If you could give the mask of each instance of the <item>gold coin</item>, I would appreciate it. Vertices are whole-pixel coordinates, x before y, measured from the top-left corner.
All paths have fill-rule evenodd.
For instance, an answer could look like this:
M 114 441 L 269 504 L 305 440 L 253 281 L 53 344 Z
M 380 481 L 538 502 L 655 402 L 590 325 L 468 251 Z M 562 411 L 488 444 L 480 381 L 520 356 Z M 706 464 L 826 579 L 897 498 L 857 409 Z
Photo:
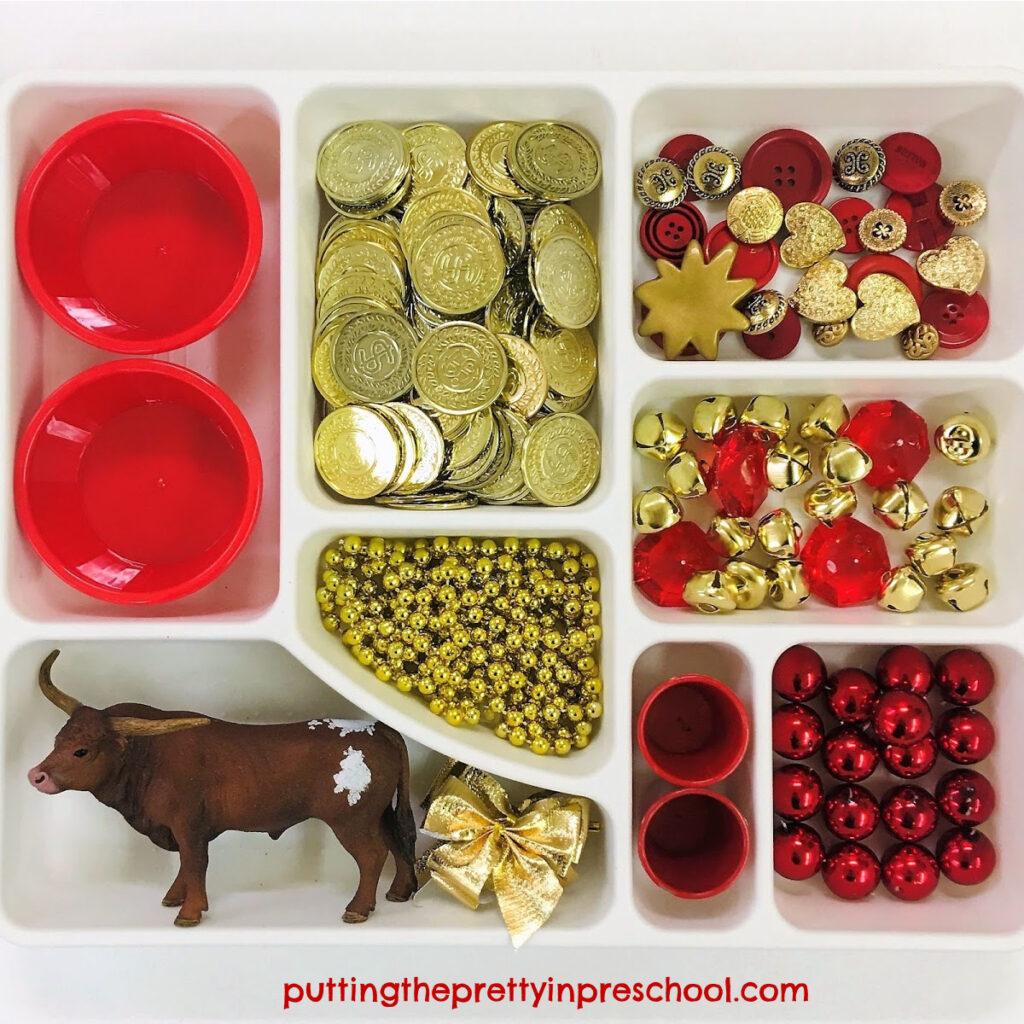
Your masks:
M 858 225 L 858 236 L 865 249 L 875 252 L 892 252 L 901 247 L 907 238 L 907 225 L 901 215 L 895 211 L 884 208 L 874 210 L 863 216 Z
M 524 257 L 527 244 L 527 229 L 524 217 L 518 206 L 510 200 L 501 196 L 491 197 L 489 208 L 490 217 L 498 233 L 508 268 L 514 266 Z
M 381 493 L 393 479 L 399 463 L 399 448 L 396 438 L 387 422 L 373 410 L 360 405 L 347 405 L 330 413 L 318 426 L 314 441 L 314 459 L 318 472 L 325 483 L 343 497 L 363 500 Z
M 549 391 L 544 403 L 544 409 L 550 412 L 578 413 L 586 410 L 590 405 L 594 395 L 594 388 L 584 395 L 577 398 L 568 398 L 551 391 Z
M 381 220 L 351 220 L 346 218 L 341 225 L 337 226 L 321 248 L 318 255 L 318 268 L 331 255 L 336 247 L 359 241 L 373 242 L 382 247 L 396 264 L 405 272 L 405 258 L 400 244 L 398 229 Z
M 948 184 L 942 189 L 939 199 L 939 207 L 942 217 L 953 225 L 964 227 L 974 224 L 983 217 L 987 209 L 987 196 L 983 188 L 975 182 L 964 180 L 958 180 Z
M 385 489 L 388 493 L 403 490 L 415 471 L 417 456 L 416 438 L 409 422 L 396 411 L 396 407 L 399 403 L 391 404 L 375 404 L 368 406 L 388 423 L 398 443 L 399 458 L 395 474 Z
M 430 493 L 405 496 L 395 495 L 375 497 L 375 502 L 380 505 L 397 509 L 410 508 L 429 508 L 437 510 L 450 510 L 470 508 L 478 504 L 477 498 L 473 495 L 454 491 L 435 491 Z
M 505 333 L 496 335 L 505 348 L 509 363 L 508 379 L 502 397 L 509 408 L 528 418 L 534 416 L 541 409 L 548 392 L 548 377 L 542 360 L 536 348 L 521 337 Z
M 466 154 L 467 162 L 471 176 L 486 192 L 515 200 L 527 199 L 529 195 L 511 176 L 507 161 L 509 145 L 524 126 L 518 122 L 503 121 L 491 123 L 478 130 L 469 141 Z
M 324 194 L 329 206 L 337 212 L 353 219 L 361 219 L 366 220 L 378 218 L 399 206 L 404 200 L 410 178 L 408 174 L 399 184 L 398 188 L 389 196 L 370 206 L 352 206 L 339 201 L 329 194 Z
M 517 500 L 526 488 L 522 467 L 522 457 L 529 426 L 524 418 L 513 411 L 499 408 L 495 408 L 495 413 L 503 419 L 508 429 L 510 444 L 510 452 L 507 469 L 487 484 L 474 490 L 478 497 L 489 503 L 503 503 Z
M 322 294 L 336 281 L 348 274 L 370 274 L 383 279 L 389 294 L 403 295 L 404 289 L 404 264 L 398 264 L 384 247 L 374 242 L 366 241 L 354 241 L 333 249 L 318 271 L 316 283 L 318 294 Z
M 781 202 L 774 192 L 762 187 L 743 188 L 730 199 L 726 215 L 729 231 L 741 242 L 749 244 L 760 244 L 768 242 L 781 230 L 784 218 L 784 210 Z
M 693 191 L 699 199 L 714 199 L 723 198 L 731 194 L 740 184 L 741 169 L 740 162 L 728 149 L 716 146 L 707 146 L 695 153 L 688 165 L 686 173 L 686 182 L 688 189 Z
M 594 189 L 600 180 L 601 166 L 599 151 L 595 142 L 581 129 L 564 123 L 551 121 L 539 121 L 522 127 L 508 146 L 507 159 L 508 167 L 515 181 L 530 194 L 553 202 L 573 200 L 586 195 Z
M 504 348 L 495 336 L 485 328 L 475 324 L 457 322 L 437 329 L 424 337 L 413 355 L 412 375 L 420 396 L 433 407 L 443 412 L 462 414 L 478 411 L 492 404 L 500 395 L 506 383 L 508 369 Z
M 560 326 L 570 328 L 586 327 L 597 315 L 600 299 L 600 274 L 594 260 L 577 238 L 567 232 L 551 237 L 534 257 L 533 276 L 537 298 L 548 316 Z
M 503 426 L 499 424 L 498 418 L 492 415 L 490 419 L 491 432 L 484 447 L 475 459 L 466 465 L 454 469 L 450 464 L 446 480 L 447 486 L 462 489 L 472 489 L 475 484 L 483 481 L 484 476 L 499 456 L 501 451 Z
M 495 425 L 492 411 L 490 407 L 465 417 L 469 422 L 468 428 L 458 436 L 445 435 L 451 442 L 451 451 L 449 456 L 448 471 L 452 473 L 459 472 L 478 460 L 487 450 L 495 429 Z M 443 431 L 445 425 L 441 420 Z
M 378 121 L 359 121 L 344 125 L 328 136 L 318 152 L 316 164 L 317 180 L 326 195 L 337 203 L 355 208 L 371 207 L 391 197 L 408 176 L 411 164 L 409 149 L 400 132 L 388 124 Z
M 401 486 L 394 489 L 395 493 L 418 493 L 436 484 L 444 467 L 445 455 L 445 445 L 443 436 L 437 422 L 422 409 L 412 404 L 395 403 L 390 407 L 395 414 L 405 419 L 412 431 L 415 441 L 416 463 L 412 473 Z
M 656 209 L 672 209 L 681 203 L 686 192 L 685 172 L 674 161 L 664 158 L 646 160 L 637 170 L 634 180 L 634 190 L 637 197 L 644 206 Z
M 765 289 L 753 293 L 741 302 L 737 308 L 749 319 L 749 325 L 744 333 L 752 335 L 767 333 L 779 325 L 787 312 L 788 306 L 786 298 L 775 289 Z
M 320 338 L 328 329 L 342 326 L 349 320 L 356 316 L 366 312 L 387 311 L 393 309 L 387 304 L 375 299 L 362 296 L 348 296 L 337 300 L 328 306 L 318 301 L 317 308 L 316 340 Z
M 412 175 L 407 199 L 444 186 L 461 187 L 469 174 L 466 162 L 466 145 L 461 135 L 448 125 L 435 122 L 426 122 L 406 127 L 402 133 L 410 152 Z
M 380 276 L 368 271 L 354 271 L 342 275 L 331 282 L 318 300 L 320 308 L 325 310 L 330 308 L 344 299 L 357 297 L 375 300 L 394 310 L 402 310 L 404 303 L 404 293 L 396 290 L 395 282 L 387 276 Z
M 858 138 L 847 141 L 837 151 L 833 159 L 833 175 L 836 182 L 846 191 L 860 193 L 874 186 L 880 181 L 885 169 L 886 161 L 884 152 L 878 144 L 871 140 Z
M 403 249 L 410 260 L 415 256 L 416 249 L 422 240 L 424 227 L 435 216 L 442 213 L 467 213 L 486 223 L 490 223 L 487 205 L 481 202 L 476 196 L 462 188 L 438 188 L 417 198 L 407 206 L 401 225 L 401 240 Z
M 524 446 L 523 461 L 524 478 L 532 494 L 546 506 L 567 506 L 579 502 L 592 490 L 600 474 L 600 443 L 594 428 L 579 415 L 570 413 L 556 413 L 538 420 L 532 425 Z
M 416 338 L 404 317 L 391 311 L 364 313 L 349 320 L 335 334 L 331 357 L 332 366 L 337 379 L 344 389 L 356 399 L 367 402 L 388 402 L 408 392 L 412 383 L 413 351 L 416 345 Z
M 319 393 L 332 408 L 338 408 L 354 401 L 337 380 L 331 364 L 331 356 L 333 337 L 330 333 L 323 335 L 314 348 L 312 356 L 312 374 L 314 383 Z
M 561 327 L 545 316 L 541 316 L 534 324 L 529 338 L 537 352 L 546 372 L 548 385 L 556 393 L 567 398 L 578 398 L 588 393 L 595 383 L 597 375 L 597 357 L 595 344 L 589 330 L 584 327 L 576 329 Z
M 582 217 L 568 205 L 559 203 L 546 206 L 538 212 L 530 228 L 529 243 L 532 250 L 537 253 L 550 238 L 557 234 L 561 234 L 567 231 L 579 240 L 596 263 L 598 259 L 598 250 L 594 238 Z
M 484 324 L 492 333 L 526 336 L 535 317 L 535 300 L 527 278 L 517 275 L 513 275 L 506 278 L 498 292 L 485 309 Z

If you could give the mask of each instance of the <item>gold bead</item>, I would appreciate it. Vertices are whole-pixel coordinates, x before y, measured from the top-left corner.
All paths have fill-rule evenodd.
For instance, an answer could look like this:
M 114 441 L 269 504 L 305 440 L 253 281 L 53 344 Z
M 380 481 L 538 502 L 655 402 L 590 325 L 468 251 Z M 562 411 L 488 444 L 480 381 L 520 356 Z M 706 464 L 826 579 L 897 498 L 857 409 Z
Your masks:
M 768 595 L 769 586 L 767 573 L 759 566 L 751 562 L 737 559 L 727 563 L 723 571 L 726 578 L 726 586 L 729 588 L 738 609 L 751 610 L 760 607 Z
M 797 487 L 808 480 L 811 474 L 811 453 L 798 441 L 780 441 L 768 454 L 766 465 L 768 480 L 774 490 L 783 491 L 791 487 Z
M 913 567 L 907 564 L 887 571 L 882 578 L 882 589 L 877 603 L 883 609 L 898 613 L 906 613 L 916 611 L 925 594 L 925 586 Z
M 988 572 L 976 564 L 962 563 L 949 570 L 940 577 L 937 584 L 936 592 L 939 599 L 955 610 L 963 612 L 973 610 L 986 602 L 990 591 L 990 578 Z
M 783 400 L 771 395 L 757 395 L 750 400 L 740 417 L 741 422 L 764 428 L 777 436 L 780 440 L 784 440 L 790 431 L 790 419 L 789 408 Z
M 804 509 L 808 514 L 822 522 L 831 525 L 839 519 L 853 514 L 857 506 L 857 497 L 852 485 L 838 485 L 824 481 L 820 481 L 807 491 L 803 500 Z
M 741 518 L 716 515 L 712 520 L 708 530 L 708 537 L 712 546 L 725 557 L 730 558 L 748 551 L 754 544 L 756 537 L 754 528 L 748 520 Z
M 345 552 L 350 555 L 358 554 L 362 550 L 363 542 L 359 536 L 353 535 L 349 535 L 344 538 L 342 542 L 342 547 Z
M 675 496 L 665 487 L 653 487 L 636 494 L 633 507 L 633 527 L 640 533 L 646 534 L 660 531 L 676 525 L 681 520 L 681 513 Z
M 965 412 L 947 418 L 936 430 L 934 436 L 934 442 L 938 451 L 956 465 L 967 466 L 985 457 L 991 447 L 991 436 L 986 426 L 975 415 Z
M 849 411 L 839 396 L 833 394 L 825 396 L 811 406 L 799 429 L 800 436 L 806 441 L 817 442 L 826 442 L 838 436 L 841 429 L 850 419 Z
M 532 753 L 543 756 L 550 752 L 551 746 L 548 740 L 543 736 L 537 736 L 533 738 L 530 746 Z
M 323 558 L 326 565 L 333 568 L 340 564 L 342 557 L 341 553 L 335 548 L 329 547 L 323 552 Z
M 879 489 L 874 492 L 872 505 L 874 513 L 883 523 L 893 529 L 904 531 L 911 529 L 927 514 L 929 507 L 928 501 L 918 486 L 914 482 L 898 481 L 888 487 Z
M 769 588 L 769 598 L 774 606 L 782 610 L 790 610 L 799 606 L 809 597 L 809 590 L 803 572 L 803 563 L 796 559 L 781 559 L 767 569 Z
M 671 460 L 665 472 L 666 481 L 674 494 L 681 499 L 688 499 L 702 496 L 707 493 L 707 487 L 702 466 L 694 454 L 688 451 L 682 451 Z
M 963 486 L 954 486 L 943 491 L 936 504 L 934 514 L 936 524 L 941 531 L 962 535 L 972 535 L 980 521 L 984 518 L 988 511 L 987 499 L 975 489 Z
M 635 420 L 633 433 L 634 445 L 637 451 L 658 461 L 667 462 L 681 451 L 687 436 L 687 429 L 684 423 L 671 412 L 663 411 L 643 413 Z
M 926 577 L 934 577 L 945 573 L 955 565 L 958 553 L 957 543 L 953 534 L 941 533 L 923 533 L 905 548 L 905 555 L 916 571 Z
M 822 347 L 834 347 L 844 340 L 849 330 L 849 321 L 843 321 L 833 324 L 818 324 L 814 325 L 812 333 L 815 342 Z
M 525 729 L 520 726 L 518 726 L 511 729 L 508 734 L 508 741 L 513 745 L 519 747 L 525 744 L 527 737 L 527 733 Z
M 333 614 L 328 614 L 323 616 L 321 620 L 323 628 L 329 632 L 337 632 L 340 627 L 340 622 L 337 616 Z
M 735 610 L 736 602 L 723 573 L 718 570 L 696 572 L 685 584 L 683 596 L 687 604 L 706 614 L 713 614 Z
M 869 455 L 855 443 L 844 437 L 840 437 L 827 442 L 821 450 L 821 473 L 828 481 L 835 484 L 852 484 L 864 479 L 871 471 L 873 463 Z
M 457 727 L 462 725 L 464 719 L 463 712 L 458 707 L 448 707 L 444 714 L 445 720 L 450 726 Z
M 446 702 L 438 697 L 434 697 L 429 701 L 428 706 L 429 710 L 434 714 L 439 716 L 445 713 L 446 709 Z
M 931 358 L 939 348 L 940 338 L 938 331 L 933 325 L 926 323 L 918 323 L 906 328 L 900 336 L 901 351 L 905 357 L 911 360 L 922 360 Z
M 763 516 L 758 523 L 756 533 L 761 548 L 771 557 L 790 559 L 797 557 L 802 530 L 787 509 L 776 509 Z
M 555 739 L 553 746 L 556 755 L 561 756 L 565 756 L 569 754 L 572 748 L 572 743 L 570 739 L 560 737 Z
M 711 441 L 722 430 L 735 424 L 736 420 L 736 412 L 731 398 L 723 395 L 712 395 L 700 400 L 694 410 L 692 420 L 693 433 L 702 440 Z

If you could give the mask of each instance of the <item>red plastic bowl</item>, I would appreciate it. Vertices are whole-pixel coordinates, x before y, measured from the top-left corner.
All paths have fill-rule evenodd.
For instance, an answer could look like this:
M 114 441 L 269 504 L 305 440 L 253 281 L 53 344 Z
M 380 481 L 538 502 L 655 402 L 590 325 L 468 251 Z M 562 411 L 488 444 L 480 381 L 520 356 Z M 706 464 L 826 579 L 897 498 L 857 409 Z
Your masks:
M 33 167 L 19 198 L 16 217 L 16 253 L 24 281 L 45 311 L 69 333 L 102 349 L 131 355 L 164 352 L 192 343 L 215 329 L 241 301 L 255 274 L 262 246 L 262 220 L 257 193 L 242 163 L 218 138 L 196 123 L 174 114 L 151 110 L 121 110 L 87 120 L 60 137 Z
M 196 592 L 223 572 L 243 548 L 255 525 L 262 494 L 262 469 L 257 443 L 243 414 L 223 392 L 204 377 L 186 368 L 154 360 L 119 360 L 89 369 L 64 383 L 45 400 L 22 433 L 15 459 L 14 500 L 20 523 L 34 549 L 56 575 L 85 594 L 116 604 L 158 604 Z

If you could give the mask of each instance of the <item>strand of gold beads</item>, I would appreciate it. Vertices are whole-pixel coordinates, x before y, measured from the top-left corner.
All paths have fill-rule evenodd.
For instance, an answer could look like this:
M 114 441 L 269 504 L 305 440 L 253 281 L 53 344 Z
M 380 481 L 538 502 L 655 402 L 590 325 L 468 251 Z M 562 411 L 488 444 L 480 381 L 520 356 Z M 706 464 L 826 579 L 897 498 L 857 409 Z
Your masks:
M 589 744 L 594 725 L 604 712 L 598 658 L 601 637 L 598 564 L 595 555 L 574 540 L 448 538 L 414 539 L 342 537 L 323 550 L 320 560 L 316 595 L 324 629 L 338 636 L 353 657 L 403 694 L 417 694 L 451 726 L 485 726 L 516 747 L 528 746 L 535 754 L 564 756 Z

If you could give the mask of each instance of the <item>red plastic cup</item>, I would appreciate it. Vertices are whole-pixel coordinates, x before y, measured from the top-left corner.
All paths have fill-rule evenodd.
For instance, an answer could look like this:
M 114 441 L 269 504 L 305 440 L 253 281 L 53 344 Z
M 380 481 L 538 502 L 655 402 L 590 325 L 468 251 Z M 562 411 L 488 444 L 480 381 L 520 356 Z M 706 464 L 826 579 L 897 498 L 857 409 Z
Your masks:
M 155 110 L 119 110 L 85 121 L 61 136 L 42 156 L 29 175 L 17 204 L 15 239 L 18 262 L 27 286 L 48 315 L 72 335 L 105 350 L 128 354 L 150 354 L 182 347 L 212 332 L 238 305 L 254 277 L 262 247 L 262 219 L 256 191 L 242 163 L 215 135 L 186 118 Z
M 659 685 L 644 702 L 637 721 L 637 741 L 646 760 L 657 773 L 670 782 L 680 786 L 706 786 L 724 779 L 738 766 L 745 753 L 749 738 L 749 721 L 743 705 L 730 689 L 712 677 L 694 674 L 674 677 Z
M 254 527 L 262 497 L 262 470 L 258 446 L 247 422 L 235 403 L 209 380 L 189 369 L 155 360 L 118 360 L 92 368 L 70 379 L 48 396 L 29 422 L 19 442 L 15 460 L 14 501 L 21 527 L 39 556 L 58 577 L 85 594 L 111 603 L 145 605 L 171 601 L 201 589 L 222 573 L 241 551 Z
M 683 899 L 702 899 L 718 895 L 730 887 L 742 871 L 749 853 L 749 830 L 745 819 L 730 800 L 714 791 L 702 789 L 685 789 L 668 793 L 655 802 L 645 814 L 639 829 L 638 851 L 641 862 L 650 878 L 660 887 Z

